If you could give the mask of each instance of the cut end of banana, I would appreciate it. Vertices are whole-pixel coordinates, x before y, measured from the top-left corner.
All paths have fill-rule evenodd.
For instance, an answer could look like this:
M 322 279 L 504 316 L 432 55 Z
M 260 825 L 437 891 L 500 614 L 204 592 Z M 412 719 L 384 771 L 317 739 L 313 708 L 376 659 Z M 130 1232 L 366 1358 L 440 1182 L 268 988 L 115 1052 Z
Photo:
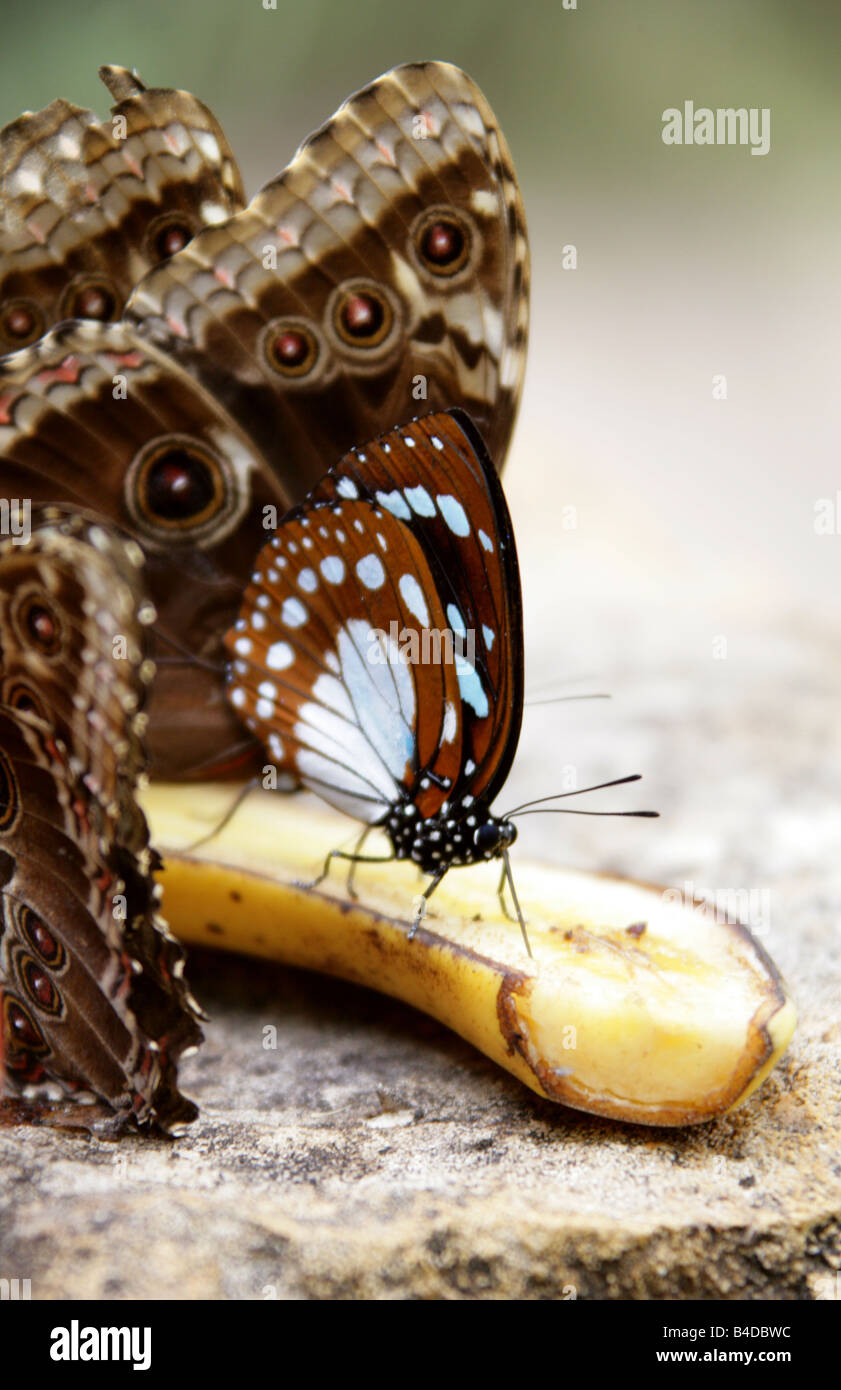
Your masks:
M 222 822 L 237 795 L 237 787 L 157 784 L 143 794 L 154 843 L 165 857 L 163 909 L 174 932 L 185 942 L 233 950 L 343 977 L 401 999 L 446 1024 L 538 1093 L 564 1105 L 625 1121 L 672 1126 L 703 1122 L 736 1107 L 758 1087 L 779 1060 L 793 1035 L 796 1013 L 775 965 L 747 928 L 723 917 L 710 905 L 687 903 L 676 890 L 515 860 L 515 876 L 534 959 L 528 958 L 517 923 L 506 919 L 497 900 L 498 863 L 451 871 L 438 889 L 415 939 L 409 937 L 415 899 L 423 885 L 411 864 L 358 865 L 355 902 L 348 897 L 346 866 L 335 862 L 329 878 L 313 887 L 328 850 L 353 847 L 354 824 L 307 796 L 253 791 L 221 832 L 201 847 L 190 848 Z M 388 853 L 370 836 L 365 854 Z

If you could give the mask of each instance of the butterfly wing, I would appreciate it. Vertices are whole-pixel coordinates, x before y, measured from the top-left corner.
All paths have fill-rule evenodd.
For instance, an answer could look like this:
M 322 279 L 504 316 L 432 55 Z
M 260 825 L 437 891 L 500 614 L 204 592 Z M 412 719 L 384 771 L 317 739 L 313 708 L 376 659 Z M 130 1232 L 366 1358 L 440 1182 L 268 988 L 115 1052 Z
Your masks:
M 243 732 L 224 702 L 221 637 L 237 610 L 253 556 L 265 538 L 263 507 L 274 520 L 285 505 L 282 493 L 239 429 L 189 376 L 122 325 L 63 325 L 32 347 L 0 361 L 0 447 L 4 496 L 40 503 L 57 502 L 95 513 L 105 524 L 136 536 L 147 557 L 147 584 L 158 611 L 153 652 L 159 668 L 150 705 L 150 748 L 154 767 L 178 776 L 224 760 L 227 751 L 244 745 Z
M 226 640 L 232 662 L 228 685 L 232 703 L 280 767 L 360 819 L 375 823 L 396 803 L 412 804 L 424 818 L 436 814 L 444 802 L 469 796 L 490 802 L 505 780 L 516 749 L 523 705 L 522 618 L 518 567 L 510 519 L 498 479 L 477 430 L 461 411 L 423 417 L 349 454 L 285 520 L 259 557 L 238 623 Z
M 399 66 L 348 100 L 328 123 L 306 141 L 286 170 L 226 225 L 209 228 L 173 259 L 149 274 L 133 293 L 127 312 L 140 331 L 168 349 L 244 422 L 285 483 L 290 499 L 297 500 L 323 473 L 326 459 L 416 413 L 421 399 L 429 410 L 461 404 L 475 418 L 497 462 L 504 460 L 518 402 L 524 365 L 528 312 L 528 252 L 523 207 L 507 146 L 485 98 L 466 74 L 444 62 Z
M 240 175 L 221 127 L 206 107 L 187 92 L 148 88 L 125 68 L 105 67 L 100 74 L 116 100 L 109 123 L 100 123 L 92 113 L 59 99 L 37 113 L 26 113 L 0 131 L 0 352 L 12 351 L 38 338 L 59 319 L 75 318 L 117 319 L 134 285 L 150 268 L 185 245 L 201 226 L 230 217 L 244 202 Z
M 3 685 L 0 712 L 0 969 L 7 1076 L 14 1089 L 25 1092 L 51 1086 L 69 1094 L 94 1093 L 140 1124 L 155 1119 L 165 1127 L 194 1118 L 195 1108 L 176 1088 L 178 1056 L 201 1040 L 197 1010 L 183 979 L 183 952 L 158 915 L 153 856 L 135 792 L 143 761 L 141 703 L 153 668 L 143 655 L 145 630 L 153 615 L 143 589 L 140 550 L 79 519 L 50 510 L 40 517 L 27 546 L 5 545 L 0 555 L 0 635 Z
M 444 63 L 399 68 L 351 100 L 246 211 L 207 231 L 143 281 L 127 312 L 133 324 L 63 324 L 37 343 L 0 361 L 0 449 L 6 496 L 72 503 L 137 536 L 148 557 L 148 581 L 159 615 L 154 638 L 158 675 L 149 707 L 151 764 L 157 773 L 179 777 L 244 771 L 253 751 L 224 700 L 220 645 L 268 523 L 303 496 L 341 449 L 412 413 L 411 386 L 422 375 L 433 403 L 470 403 L 502 458 L 516 407 L 523 364 L 527 308 L 527 251 L 521 203 L 503 138 L 481 93 L 464 74 Z M 124 105 L 147 97 L 124 72 L 111 80 Z M 373 336 L 367 329 L 380 306 L 383 318 Z

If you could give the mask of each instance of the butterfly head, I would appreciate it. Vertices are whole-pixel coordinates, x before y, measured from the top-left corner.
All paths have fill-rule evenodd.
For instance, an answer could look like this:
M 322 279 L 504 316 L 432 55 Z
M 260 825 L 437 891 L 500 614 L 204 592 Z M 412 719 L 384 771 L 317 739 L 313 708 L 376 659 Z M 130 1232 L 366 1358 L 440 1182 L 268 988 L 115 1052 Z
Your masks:
M 511 846 L 517 838 L 517 828 L 512 821 L 494 816 L 489 813 L 487 819 L 476 827 L 473 837 L 473 842 L 479 858 L 489 859 L 499 856 L 502 850 Z

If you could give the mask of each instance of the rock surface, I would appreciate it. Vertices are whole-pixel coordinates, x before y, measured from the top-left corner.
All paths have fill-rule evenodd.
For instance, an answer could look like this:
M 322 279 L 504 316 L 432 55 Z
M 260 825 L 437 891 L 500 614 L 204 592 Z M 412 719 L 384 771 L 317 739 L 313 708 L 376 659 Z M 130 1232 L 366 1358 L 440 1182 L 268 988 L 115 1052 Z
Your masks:
M 831 811 L 818 797 L 835 713 L 824 643 L 811 645 L 800 631 L 768 652 L 769 663 L 786 656 L 789 681 L 805 698 L 773 732 L 775 759 L 768 758 L 767 669 L 751 660 L 736 683 L 699 685 L 693 672 L 636 689 L 603 756 L 619 768 L 628 765 L 626 745 L 659 744 L 652 781 L 660 780 L 669 815 L 656 825 L 564 819 L 566 857 L 585 864 L 599 826 L 614 846 L 609 868 L 650 878 L 768 887 L 762 939 L 789 979 L 802 1019 L 789 1053 L 757 1095 L 733 1115 L 690 1130 L 652 1130 L 597 1120 L 541 1101 L 457 1038 L 404 1006 L 334 980 L 213 953 L 193 954 L 193 987 L 211 1017 L 206 1045 L 185 1067 L 185 1087 L 201 1104 L 201 1119 L 178 1141 L 104 1140 L 33 1125 L 0 1128 L 0 1277 L 31 1278 L 34 1298 L 827 1298 L 839 1296 L 841 1262 L 841 1037 L 837 859 L 827 853 Z M 683 737 L 682 708 L 706 731 L 729 773 L 728 805 L 707 816 L 721 789 L 692 775 L 699 747 Z M 530 791 L 532 763 L 545 772 L 546 752 L 526 736 L 521 783 Z M 634 839 L 607 836 L 604 824 L 628 827 Z M 571 728 L 570 734 L 589 756 L 587 730 Z M 761 804 L 761 834 L 750 826 Z
M 543 1102 L 453 1035 L 406 1007 L 334 980 L 220 955 L 194 956 L 189 975 L 210 1019 L 205 1047 L 184 1067 L 184 1087 L 201 1105 L 200 1120 L 177 1143 L 126 1138 L 117 1143 L 33 1125 L 0 1127 L 0 1278 L 31 1278 L 33 1298 L 626 1297 L 817 1298 L 841 1294 L 841 930 L 839 674 L 841 619 L 828 602 L 786 609 L 790 571 L 757 570 L 681 526 L 698 501 L 686 472 L 666 532 L 643 504 L 660 496 L 651 477 L 581 506 L 579 529 L 558 536 L 562 504 L 595 488 L 586 459 L 549 470 L 539 413 L 552 394 L 547 381 L 523 419 L 519 454 L 506 475 L 523 567 L 528 686 L 535 690 L 581 672 L 567 690 L 608 690 L 614 699 L 527 708 L 520 749 L 501 808 L 563 788 L 643 770 L 646 782 L 589 800 L 589 807 L 658 806 L 659 822 L 542 816 L 522 820 L 517 852 L 676 887 L 708 897 L 733 894 L 787 979 L 801 1018 L 788 1054 L 755 1096 L 733 1115 L 690 1130 L 655 1130 L 602 1121 Z M 826 550 L 837 538 L 814 539 L 816 595 Z M 277 1029 L 276 1050 L 264 1049 L 265 1027 Z M 552 362 L 547 343 L 534 360 Z

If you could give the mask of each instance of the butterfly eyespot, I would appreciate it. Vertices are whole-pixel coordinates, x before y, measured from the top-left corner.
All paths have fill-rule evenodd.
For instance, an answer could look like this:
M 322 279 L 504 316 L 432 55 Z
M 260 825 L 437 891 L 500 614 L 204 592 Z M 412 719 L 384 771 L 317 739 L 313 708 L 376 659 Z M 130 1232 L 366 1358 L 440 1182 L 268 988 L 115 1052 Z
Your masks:
M 367 280 L 342 285 L 333 295 L 328 313 L 333 332 L 339 346 L 367 353 L 376 349 L 387 350 L 395 339 L 395 326 L 398 316 L 395 306 L 385 288 Z
M 36 648 L 41 655 L 52 658 L 62 651 L 63 629 L 61 620 L 45 595 L 38 591 L 22 596 L 16 607 L 15 620 L 23 641 L 27 646 Z
M 47 1054 L 50 1049 L 43 1035 L 27 1010 L 14 998 L 4 996 L 4 1007 L 6 1031 L 12 1043 L 18 1047 L 39 1054 Z
M 347 296 L 342 302 L 337 313 L 337 326 L 346 340 L 353 341 L 378 342 L 381 338 L 386 319 L 386 313 L 382 300 L 370 294 L 359 293 Z
M 434 273 L 448 275 L 455 273 L 462 268 L 469 254 L 469 242 L 458 222 L 441 218 L 425 224 L 418 239 L 418 251 L 425 264 Z
M 25 346 L 41 337 L 45 330 L 45 321 L 43 313 L 36 305 L 24 300 L 11 301 L 0 314 L 0 336 L 15 349 Z
M 432 208 L 426 210 L 416 222 L 411 232 L 411 242 L 415 259 L 420 269 L 441 279 L 456 277 L 469 266 L 474 258 L 473 253 L 477 240 L 474 230 L 462 214 L 457 214 L 450 208 Z
M 14 826 L 20 814 L 21 805 L 19 788 L 12 763 L 7 754 L 0 750 L 0 833 L 6 833 Z
M 296 320 L 281 320 L 268 325 L 263 335 L 263 352 L 270 368 L 285 377 L 299 379 L 310 375 L 318 362 L 320 355 L 320 346 L 317 338 L 308 326 Z
M 216 488 L 213 473 L 204 460 L 181 450 L 171 450 L 149 464 L 144 478 L 146 508 L 158 520 L 175 523 L 204 517 L 215 502 Z
M 59 992 L 49 975 L 34 958 L 25 953 L 20 953 L 17 962 L 18 974 L 29 1001 L 45 1014 L 58 1017 L 63 1011 L 63 1002 Z
M 194 235 L 194 229 L 184 217 L 175 215 L 168 215 L 157 219 L 152 224 L 147 235 L 147 242 L 151 259 L 155 262 L 165 260 L 177 254 L 191 241 Z
M 38 916 L 24 903 L 16 915 L 17 925 L 21 934 L 43 962 L 54 970 L 60 969 L 65 962 L 66 954 L 63 945 L 53 935 Z
M 20 712 L 33 715 L 42 720 L 47 721 L 48 717 L 47 711 L 43 703 L 34 691 L 26 684 L 20 681 L 11 683 L 4 689 L 1 702 Z
M 60 313 L 63 318 L 85 319 L 106 322 L 114 320 L 118 315 L 120 306 L 115 289 L 107 280 L 97 278 L 71 284 L 61 299 Z
M 242 496 L 239 505 L 228 465 L 204 443 L 186 436 L 173 435 L 155 439 L 136 458 L 127 473 L 125 487 L 126 502 L 134 520 L 147 539 L 163 544 L 181 540 L 190 544 L 216 542 L 234 526 L 248 497 Z

